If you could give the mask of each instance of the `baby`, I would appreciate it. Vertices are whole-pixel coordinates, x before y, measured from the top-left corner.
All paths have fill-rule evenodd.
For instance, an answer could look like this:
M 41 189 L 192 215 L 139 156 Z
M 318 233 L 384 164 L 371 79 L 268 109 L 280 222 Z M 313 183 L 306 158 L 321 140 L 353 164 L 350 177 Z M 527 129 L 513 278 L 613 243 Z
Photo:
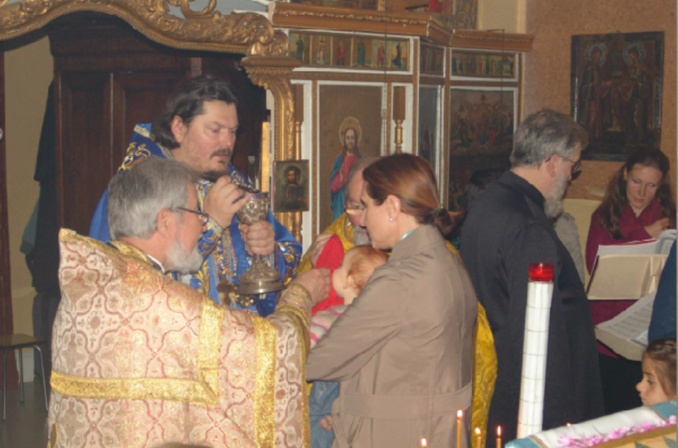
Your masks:
M 310 334 L 311 348 L 326 334 L 330 327 L 360 293 L 375 269 L 387 262 L 388 256 L 383 252 L 368 245 L 352 247 L 345 255 L 340 266 L 332 274 L 332 287 L 337 296 L 343 299 L 344 304 L 327 308 L 317 312 L 311 319 Z M 330 448 L 334 437 L 331 427 L 331 407 L 338 394 L 338 383 L 334 382 L 317 381 L 313 383 L 309 399 L 309 407 L 311 434 L 311 448 Z
M 386 263 L 388 256 L 383 252 L 367 245 L 353 247 L 345 255 L 339 268 L 335 269 L 332 275 L 332 287 L 337 296 L 343 299 L 344 305 L 330 307 L 316 313 L 311 320 L 310 337 L 311 347 L 314 347 L 321 337 L 325 335 L 334 321 L 338 318 L 360 293 L 376 268 Z
M 642 358 L 642 365 L 643 377 L 636 387 L 640 395 L 643 405 L 648 406 L 671 400 L 676 398 L 676 339 L 658 339 L 649 344 Z

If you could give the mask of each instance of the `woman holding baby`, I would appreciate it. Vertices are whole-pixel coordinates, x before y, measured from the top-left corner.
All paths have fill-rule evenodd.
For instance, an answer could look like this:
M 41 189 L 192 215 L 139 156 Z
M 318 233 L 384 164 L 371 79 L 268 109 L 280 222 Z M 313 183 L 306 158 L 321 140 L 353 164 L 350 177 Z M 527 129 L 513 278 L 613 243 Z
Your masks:
M 473 330 L 477 312 L 476 296 L 460 259 L 448 250 L 441 232 L 451 225 L 447 211 L 441 207 L 434 175 L 430 166 L 423 158 L 407 154 L 398 154 L 381 159 L 368 167 L 363 174 L 365 184 L 361 198 L 365 209 L 360 223 L 367 228 L 373 248 L 392 251 L 388 262 L 376 270 L 359 295 L 310 354 L 307 365 L 307 380 L 321 379 L 340 382 L 340 395 L 333 405 L 332 416 L 336 447 L 398 446 L 419 446 L 420 440 L 426 438 L 429 446 L 452 446 L 456 439 L 456 419 L 458 409 L 470 416 L 472 392 Z M 468 445 L 467 425 L 462 425 L 463 447 Z

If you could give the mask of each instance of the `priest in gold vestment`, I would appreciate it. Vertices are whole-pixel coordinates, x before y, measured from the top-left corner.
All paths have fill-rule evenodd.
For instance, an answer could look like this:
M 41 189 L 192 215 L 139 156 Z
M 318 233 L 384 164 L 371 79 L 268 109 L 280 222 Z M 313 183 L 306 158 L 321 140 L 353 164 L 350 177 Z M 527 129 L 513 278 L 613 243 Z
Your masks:
M 196 193 L 191 184 L 196 178 L 191 170 L 178 162 L 152 158 L 115 177 L 110 185 L 109 220 L 114 241 L 105 244 L 63 229 L 60 235 L 61 262 L 59 272 L 62 297 L 54 327 L 52 389 L 49 413 L 50 447 L 158 447 L 171 443 L 213 447 L 250 446 L 300 447 L 309 445 L 304 366 L 308 348 L 308 322 L 311 305 L 329 292 L 329 275 L 316 270 L 297 278 L 285 291 L 275 312 L 266 318 L 220 306 L 197 291 L 164 275 L 166 271 L 190 272 L 199 268 L 203 260 L 196 248 L 208 217 L 199 211 Z

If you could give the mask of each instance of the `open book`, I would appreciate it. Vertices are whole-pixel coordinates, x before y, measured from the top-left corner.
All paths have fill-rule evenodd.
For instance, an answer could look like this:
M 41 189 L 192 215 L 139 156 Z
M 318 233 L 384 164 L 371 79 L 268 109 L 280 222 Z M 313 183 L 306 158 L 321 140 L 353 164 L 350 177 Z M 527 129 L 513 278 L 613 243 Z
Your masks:
M 651 318 L 653 305 L 656 291 L 640 299 L 630 307 L 612 319 L 599 324 L 595 328 L 595 332 L 597 339 L 614 351 L 625 358 L 636 361 L 640 361 L 645 348 L 648 343 L 648 330 Z
M 588 300 L 606 300 L 639 299 L 646 296 L 656 290 L 660 276 L 668 254 L 673 243 L 676 239 L 676 229 L 671 229 L 664 232 L 656 239 L 616 245 L 599 245 L 598 253 L 587 289 Z
M 616 254 L 668 254 L 673 243 L 676 239 L 677 232 L 676 229 L 667 229 L 660 234 L 657 238 L 613 245 L 599 245 L 596 257 L 597 258 L 603 255 Z

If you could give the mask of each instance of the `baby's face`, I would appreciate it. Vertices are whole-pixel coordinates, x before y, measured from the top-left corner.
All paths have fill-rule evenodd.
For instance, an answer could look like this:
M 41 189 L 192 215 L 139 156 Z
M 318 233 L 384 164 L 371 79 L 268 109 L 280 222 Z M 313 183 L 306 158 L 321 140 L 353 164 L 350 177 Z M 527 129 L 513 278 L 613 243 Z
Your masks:
M 644 356 L 642 360 L 643 379 L 637 384 L 636 388 L 639 392 L 642 403 L 647 406 L 652 405 L 666 401 L 670 399 L 666 394 L 657 376 L 656 370 L 654 365 L 654 361 L 647 356 Z

